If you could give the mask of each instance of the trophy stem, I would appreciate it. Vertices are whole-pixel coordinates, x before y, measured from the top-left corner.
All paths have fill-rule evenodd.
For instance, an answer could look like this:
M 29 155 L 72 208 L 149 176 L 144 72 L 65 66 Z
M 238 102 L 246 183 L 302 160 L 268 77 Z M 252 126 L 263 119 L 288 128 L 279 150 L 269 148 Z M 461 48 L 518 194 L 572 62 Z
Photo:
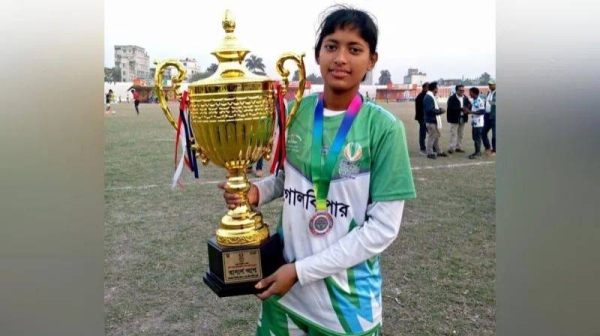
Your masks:
M 229 213 L 234 219 L 246 219 L 250 214 L 250 205 L 247 196 L 250 186 L 245 169 L 233 169 L 229 171 L 229 176 L 226 183 L 225 190 L 229 193 L 233 193 L 238 194 L 241 200 L 241 204 Z
M 220 226 L 216 234 L 218 244 L 222 246 L 242 246 L 259 245 L 267 240 L 269 236 L 268 226 L 262 220 L 262 214 L 251 207 L 248 201 L 247 194 L 250 188 L 250 184 L 247 178 L 245 167 L 242 169 L 235 169 L 229 170 L 229 176 L 225 188 L 227 192 L 239 194 L 242 203 L 230 211 L 222 218 Z

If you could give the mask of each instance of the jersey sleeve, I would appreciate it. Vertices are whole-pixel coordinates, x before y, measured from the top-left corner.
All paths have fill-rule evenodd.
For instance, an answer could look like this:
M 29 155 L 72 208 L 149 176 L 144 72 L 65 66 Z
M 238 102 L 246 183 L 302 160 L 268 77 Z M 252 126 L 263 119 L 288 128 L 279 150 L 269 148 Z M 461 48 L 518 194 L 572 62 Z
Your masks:
M 377 202 L 397 200 L 403 200 L 416 198 L 416 194 L 407 145 L 404 125 L 400 121 L 396 120 L 393 122 L 389 122 L 385 128 L 381 127 L 382 131 L 374 136 L 372 147 L 372 151 L 370 191 L 370 202 Z
M 259 198 L 258 206 L 262 206 L 269 203 L 275 199 L 279 198 L 283 196 L 283 192 L 285 180 L 285 173 L 282 169 L 278 175 L 273 174 L 268 176 L 254 183 L 258 190 Z

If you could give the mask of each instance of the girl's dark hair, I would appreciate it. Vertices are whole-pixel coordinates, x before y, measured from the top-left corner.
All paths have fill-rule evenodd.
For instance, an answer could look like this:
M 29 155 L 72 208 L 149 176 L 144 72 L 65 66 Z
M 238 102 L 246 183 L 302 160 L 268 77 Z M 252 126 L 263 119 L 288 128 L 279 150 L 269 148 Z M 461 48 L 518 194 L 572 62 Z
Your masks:
M 479 95 L 479 89 L 475 87 L 472 87 L 468 90 L 470 91 L 477 95 Z
M 347 27 L 351 29 L 358 29 L 361 37 L 368 43 L 371 56 L 376 52 L 378 37 L 378 28 L 373 17 L 367 12 L 342 5 L 333 6 L 322 14 L 323 18 L 317 32 L 318 38 L 315 47 L 315 60 L 318 60 L 319 52 L 321 48 L 324 38 L 329 35 L 334 33 L 338 29 L 343 29 Z

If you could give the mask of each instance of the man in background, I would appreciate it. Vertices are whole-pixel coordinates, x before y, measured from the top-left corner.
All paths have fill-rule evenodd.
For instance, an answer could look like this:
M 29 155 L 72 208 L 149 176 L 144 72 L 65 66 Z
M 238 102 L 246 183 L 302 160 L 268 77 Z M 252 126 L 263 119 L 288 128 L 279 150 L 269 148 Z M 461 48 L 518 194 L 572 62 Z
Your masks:
M 470 103 L 464 93 L 465 89 L 463 85 L 457 85 L 455 89 L 455 94 L 450 97 L 447 103 L 447 121 L 450 125 L 450 136 L 448 153 L 453 154 L 454 152 L 461 153 L 465 153 L 462 149 L 462 142 L 465 125 L 468 119 L 468 115 L 464 113 L 464 110 L 470 108 Z
M 139 99 L 139 93 L 136 93 L 138 92 L 134 90 L 136 89 L 132 89 L 131 91 L 134 101 L 135 110 L 136 110 L 138 117 L 139 115 L 139 107 L 138 107 L 140 102 Z
M 106 106 L 105 115 L 111 113 L 111 101 L 113 93 L 112 89 L 108 89 L 110 90 L 105 94 L 105 98 Z
M 426 146 L 425 142 L 427 133 L 426 125 L 424 120 L 423 103 L 424 98 L 427 93 L 429 83 L 427 82 L 422 85 L 422 90 L 417 96 L 415 100 L 415 119 L 419 124 L 419 137 L 420 155 L 427 155 L 426 150 Z
M 477 159 L 481 158 L 481 153 L 482 131 L 484 127 L 485 101 L 479 96 L 479 88 L 473 87 L 469 89 L 469 94 L 472 100 L 472 105 L 469 114 L 472 114 L 471 122 L 472 128 L 472 135 L 475 149 L 474 153 L 469 156 L 469 159 Z
M 443 157 L 447 157 L 446 153 L 442 152 L 439 144 L 439 140 L 441 135 L 439 129 L 441 129 L 441 120 L 440 115 L 446 112 L 444 109 L 439 107 L 436 96 L 438 92 L 437 82 L 433 82 L 428 85 L 428 91 L 423 101 L 423 106 L 424 118 L 427 129 L 427 138 L 426 143 L 427 157 L 431 159 L 436 159 L 438 156 Z

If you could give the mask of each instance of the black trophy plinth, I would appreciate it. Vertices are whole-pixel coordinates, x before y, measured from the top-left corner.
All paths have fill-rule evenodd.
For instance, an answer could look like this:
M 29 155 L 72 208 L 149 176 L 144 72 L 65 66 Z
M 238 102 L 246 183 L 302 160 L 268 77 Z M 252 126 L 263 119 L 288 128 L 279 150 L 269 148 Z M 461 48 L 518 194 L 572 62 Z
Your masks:
M 271 235 L 267 241 L 260 246 L 228 247 L 223 247 L 219 246 L 214 235 L 208 242 L 209 269 L 205 274 L 203 278 L 205 284 L 209 286 L 219 297 L 223 297 L 254 294 L 258 294 L 265 289 L 259 290 L 255 289 L 255 285 L 259 280 L 268 276 L 275 272 L 279 267 L 286 263 L 283 257 L 283 247 L 280 235 L 276 233 Z

